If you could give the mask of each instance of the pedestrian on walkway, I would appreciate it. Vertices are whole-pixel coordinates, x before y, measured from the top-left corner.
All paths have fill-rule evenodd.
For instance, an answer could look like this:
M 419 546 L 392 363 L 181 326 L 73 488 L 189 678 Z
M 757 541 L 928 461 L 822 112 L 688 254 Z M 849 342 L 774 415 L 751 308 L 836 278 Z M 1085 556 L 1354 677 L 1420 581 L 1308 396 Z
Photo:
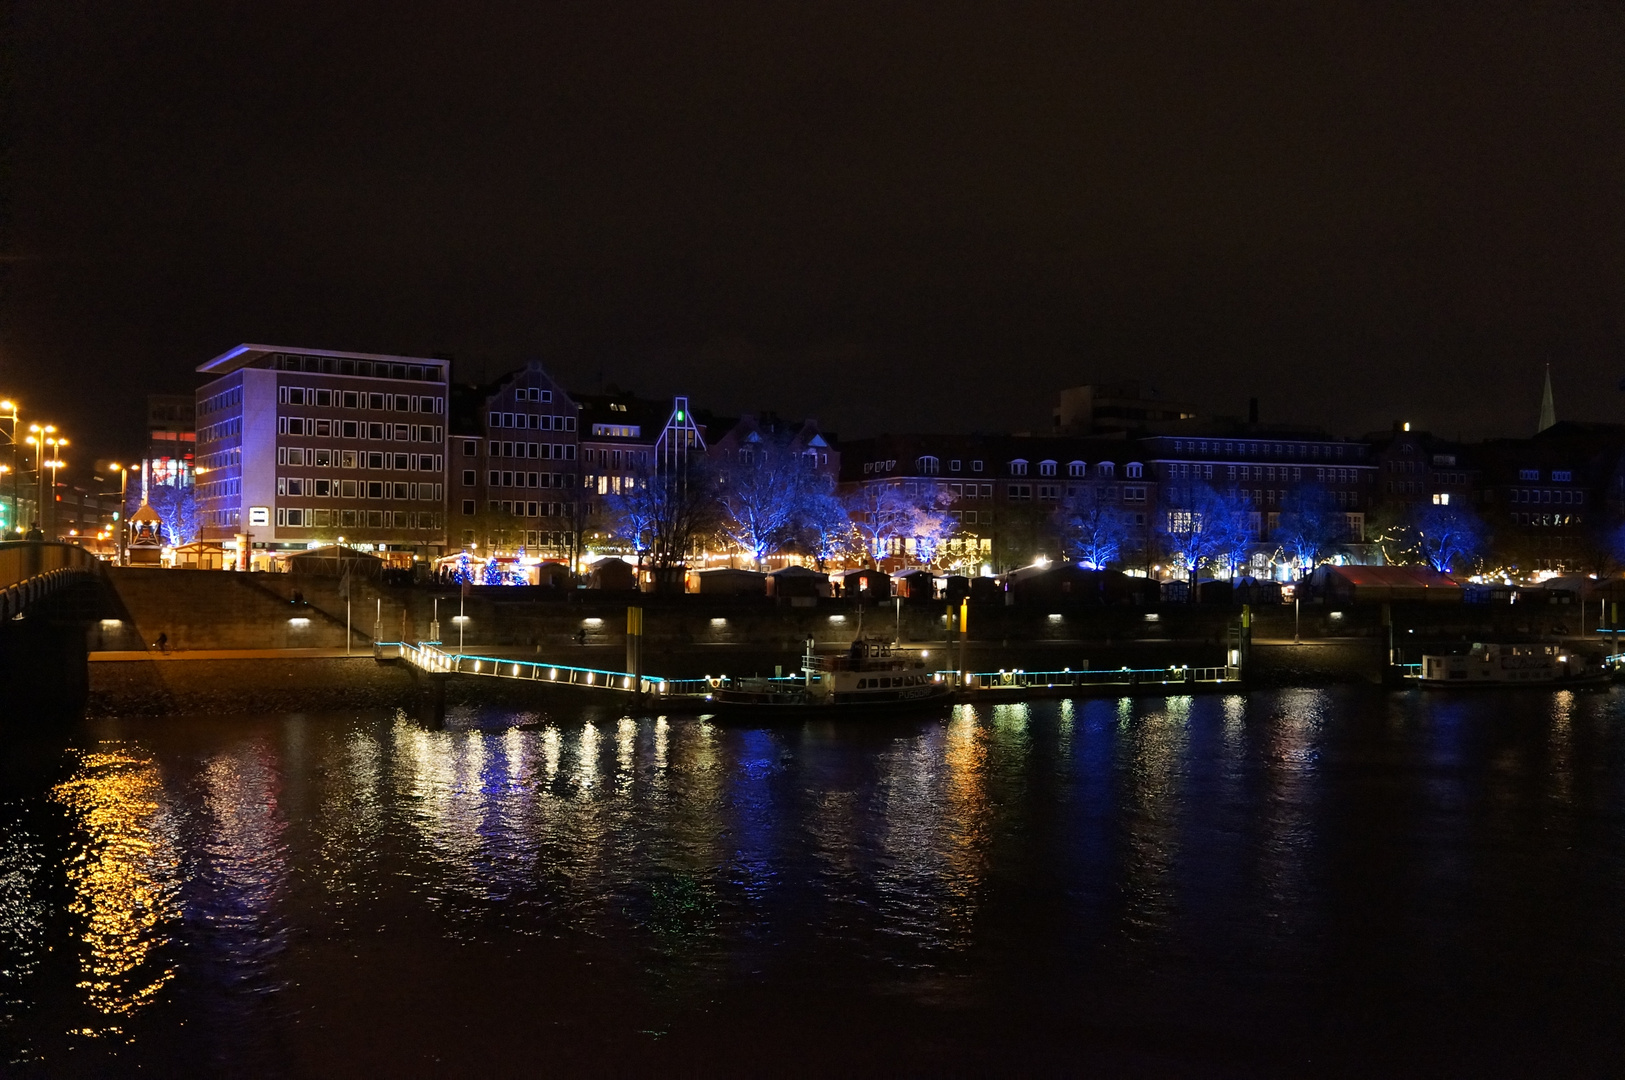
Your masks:
M 168 649 L 168 642 L 167 633 L 161 631 L 154 645 L 160 653 L 167 653 Z

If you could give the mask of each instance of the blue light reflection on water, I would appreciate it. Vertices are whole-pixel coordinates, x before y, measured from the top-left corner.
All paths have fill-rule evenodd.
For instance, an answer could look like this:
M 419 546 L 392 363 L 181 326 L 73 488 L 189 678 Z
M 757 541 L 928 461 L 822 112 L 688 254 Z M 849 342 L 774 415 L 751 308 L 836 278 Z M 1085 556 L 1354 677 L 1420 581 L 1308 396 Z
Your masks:
M 1375 1029 L 1396 1040 L 1425 1033 L 1424 1014 L 1462 1046 L 1507 1047 L 1522 1012 L 1573 1027 L 1624 999 L 1619 964 L 1625 879 L 1625 751 L 1620 694 L 1455 698 L 1348 689 L 957 707 L 939 719 L 750 727 L 675 716 L 466 714 L 431 732 L 402 717 L 201 718 L 91 724 L 68 781 L 8 801 L 0 884 L 7 1061 L 49 1058 L 71 1032 L 94 1031 L 101 1045 L 132 1039 L 161 1066 L 165 1032 L 283 1070 L 325 985 L 351 977 L 335 958 L 388 941 L 368 976 L 409 980 L 413 955 L 492 948 L 516 955 L 561 941 L 569 957 L 526 961 L 510 976 L 526 994 L 525 974 L 582 962 L 626 1014 L 572 1016 L 607 1040 L 634 1021 L 692 1033 L 691 1017 L 731 998 L 812 1002 L 800 1024 L 816 1024 L 843 997 L 914 1022 L 952 1015 L 937 1044 L 997 1037 L 978 1016 L 1019 1006 L 1033 1015 L 1084 1015 L 1145 1055 L 1196 1055 L 1207 1038 L 1263 1069 L 1337 1050 L 1353 1054 Z M 56 849 L 37 823 L 53 813 L 68 827 Z M 129 897 L 152 897 L 132 920 L 118 908 Z M 1084 1038 L 1059 1020 L 1048 1040 Z

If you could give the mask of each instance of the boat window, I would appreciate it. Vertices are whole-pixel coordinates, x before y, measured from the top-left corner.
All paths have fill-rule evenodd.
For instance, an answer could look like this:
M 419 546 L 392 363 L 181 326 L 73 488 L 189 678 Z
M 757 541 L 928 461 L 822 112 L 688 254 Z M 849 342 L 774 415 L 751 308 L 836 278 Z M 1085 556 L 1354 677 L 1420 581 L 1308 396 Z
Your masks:
M 861 678 L 858 680 L 857 687 L 859 689 L 867 689 L 868 680 Z

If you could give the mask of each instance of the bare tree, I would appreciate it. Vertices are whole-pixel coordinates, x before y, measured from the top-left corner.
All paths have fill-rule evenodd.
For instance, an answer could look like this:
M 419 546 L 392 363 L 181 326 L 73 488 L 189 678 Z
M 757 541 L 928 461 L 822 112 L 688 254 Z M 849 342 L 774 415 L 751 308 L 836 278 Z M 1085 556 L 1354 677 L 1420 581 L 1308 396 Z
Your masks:
M 641 465 L 624 481 L 621 492 L 607 496 L 605 506 L 612 534 L 632 546 L 638 555 L 640 571 L 645 557 L 655 572 L 657 589 L 664 591 L 679 579 L 672 571 L 685 565 L 698 540 L 716 531 L 720 520 L 715 483 L 702 459 L 697 457 L 669 468 Z

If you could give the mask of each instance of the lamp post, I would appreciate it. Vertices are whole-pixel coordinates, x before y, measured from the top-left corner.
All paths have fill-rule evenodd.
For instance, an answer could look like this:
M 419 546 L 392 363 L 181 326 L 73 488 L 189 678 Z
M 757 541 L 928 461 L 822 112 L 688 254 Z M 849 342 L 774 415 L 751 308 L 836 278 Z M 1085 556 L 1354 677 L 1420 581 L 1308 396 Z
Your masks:
M 116 548 L 119 566 L 127 566 L 127 549 L 125 538 L 127 523 L 125 510 L 127 505 L 127 486 L 129 467 L 116 463 L 109 463 L 109 468 L 120 473 L 120 485 L 118 509 L 115 513 L 115 526 L 117 530 Z
M 45 468 L 53 469 L 51 494 L 54 502 L 56 472 L 65 462 L 47 458 L 47 454 L 54 454 L 59 448 L 66 447 L 70 442 L 64 437 L 57 437 L 55 424 L 31 424 L 27 440 L 36 450 L 36 470 L 38 474 L 38 502 L 36 522 L 44 535 L 46 520 L 46 487 Z M 53 513 L 52 524 L 55 518 Z
M 51 476 L 50 493 L 52 532 L 59 532 L 58 514 L 55 509 L 58 474 L 59 469 L 65 466 L 67 462 L 54 457 L 43 463 L 51 469 Z M 62 439 L 58 445 L 65 445 L 68 440 Z

